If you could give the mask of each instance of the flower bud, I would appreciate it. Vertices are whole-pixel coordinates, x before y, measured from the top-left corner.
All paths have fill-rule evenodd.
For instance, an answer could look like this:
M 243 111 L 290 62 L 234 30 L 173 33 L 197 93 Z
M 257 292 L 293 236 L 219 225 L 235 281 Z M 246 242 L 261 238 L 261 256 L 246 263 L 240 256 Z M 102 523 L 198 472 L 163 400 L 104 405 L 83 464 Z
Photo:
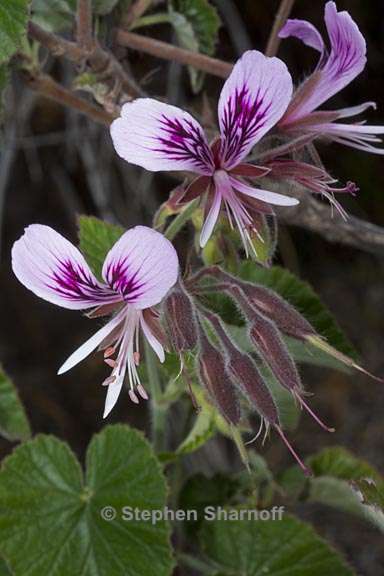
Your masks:
M 291 391 L 293 390 L 300 391 L 302 387 L 299 375 L 297 369 L 293 360 L 289 353 L 285 344 L 281 338 L 279 332 L 271 321 L 265 318 L 260 314 L 255 313 L 254 319 L 250 327 L 250 339 L 255 345 L 281 385 Z
M 199 335 L 199 340 L 200 348 L 198 358 L 198 371 L 201 383 L 207 390 L 209 394 L 223 416 L 231 423 L 235 425 L 239 422 L 241 415 L 239 401 L 231 379 L 228 372 L 224 355 L 220 350 L 211 344 L 202 328 Z
M 275 323 L 280 331 L 297 339 L 304 340 L 310 335 L 316 335 L 317 333 L 308 321 L 290 304 L 270 289 L 257 285 L 244 282 L 245 283 L 241 283 L 241 288 L 249 299 L 250 303 L 258 308 L 264 315 Z
M 284 333 L 300 340 L 305 340 L 310 336 L 317 336 L 317 333 L 311 325 L 293 306 L 272 290 L 263 286 L 241 280 L 223 270 L 217 266 L 213 266 L 204 271 L 204 275 L 200 273 L 197 277 L 197 280 L 204 276 L 209 276 L 223 282 L 220 289 L 225 289 L 230 291 L 234 288 L 240 288 L 247 297 L 251 305 L 259 309 L 262 314 L 274 322 L 279 330 Z
M 237 286 L 233 286 L 230 290 L 232 296 L 245 315 L 249 326 L 249 335 L 251 340 L 282 386 L 291 391 L 301 391 L 301 381 L 294 362 L 289 353 L 286 346 L 281 337 L 279 331 L 273 322 L 261 314 L 254 306 L 250 305 L 243 290 Z
M 263 417 L 272 425 L 279 425 L 279 421 L 278 412 L 274 400 L 259 371 L 256 365 L 249 355 L 240 351 L 227 335 L 219 319 L 215 314 L 207 313 L 207 316 L 213 325 L 218 336 L 227 354 L 228 359 L 227 366 L 230 374 L 244 394 Z
M 169 338 L 174 350 L 179 353 L 193 349 L 197 343 L 197 324 L 193 301 L 186 291 L 180 280 L 172 290 L 163 303 L 163 313 Z
M 228 368 L 230 373 L 237 382 L 244 393 L 262 416 L 272 425 L 279 425 L 278 411 L 273 398 L 268 388 L 265 384 L 259 371 L 253 360 L 246 354 L 234 348 L 231 352 L 229 357 Z

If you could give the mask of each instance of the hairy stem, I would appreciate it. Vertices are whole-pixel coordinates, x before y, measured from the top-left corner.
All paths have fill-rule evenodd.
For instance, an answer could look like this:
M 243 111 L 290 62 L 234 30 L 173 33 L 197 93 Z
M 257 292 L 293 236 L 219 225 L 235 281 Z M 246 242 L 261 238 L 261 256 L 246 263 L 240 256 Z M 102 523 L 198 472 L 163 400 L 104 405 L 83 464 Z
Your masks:
M 73 109 L 84 114 L 94 121 L 108 127 L 115 117 L 104 110 L 84 100 L 52 79 L 50 76 L 42 73 L 25 73 L 26 81 L 29 87 L 42 95 L 55 101 L 65 106 Z
M 183 211 L 178 214 L 173 220 L 167 228 L 164 234 L 167 239 L 171 241 L 174 239 L 177 234 L 183 227 L 191 217 L 193 213 L 196 209 L 199 203 L 199 197 L 191 202 L 185 207 Z
M 151 6 L 154 0 L 136 0 L 130 7 L 125 15 L 122 20 L 122 26 L 125 28 L 130 28 L 133 23 L 138 19 L 143 16 L 143 15 Z
M 87 52 L 91 50 L 93 45 L 92 22 L 92 0 L 77 0 L 77 9 L 76 20 L 77 28 L 76 32 L 77 40 L 78 45 L 82 48 Z
M 274 22 L 274 24 L 269 37 L 266 48 L 265 53 L 268 56 L 275 56 L 278 50 L 281 40 L 278 35 L 281 29 L 284 25 L 289 17 L 294 5 L 295 0 L 282 0 Z
M 114 84 L 119 83 L 127 94 L 134 96 L 142 95 L 142 91 L 133 78 L 129 77 L 118 60 L 109 52 L 95 42 L 89 50 L 73 42 L 67 41 L 59 36 L 45 30 L 33 22 L 29 22 L 28 29 L 29 37 L 37 41 L 51 52 L 54 56 L 62 56 L 76 64 L 87 62 L 94 73 L 99 75 L 105 79 L 110 79 Z
M 220 77 L 225 78 L 230 74 L 233 64 L 174 46 L 167 43 L 120 29 L 116 30 L 116 42 L 121 45 L 136 50 L 150 54 L 156 57 L 192 66 L 198 69 Z

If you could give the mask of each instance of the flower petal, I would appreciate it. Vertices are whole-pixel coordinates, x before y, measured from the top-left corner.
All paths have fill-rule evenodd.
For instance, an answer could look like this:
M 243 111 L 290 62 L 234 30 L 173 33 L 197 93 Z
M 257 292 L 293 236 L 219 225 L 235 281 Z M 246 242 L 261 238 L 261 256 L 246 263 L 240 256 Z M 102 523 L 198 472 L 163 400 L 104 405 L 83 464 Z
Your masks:
M 103 341 L 118 325 L 123 319 L 126 313 L 125 308 L 113 318 L 90 338 L 78 348 L 75 352 L 71 354 L 58 371 L 59 376 L 60 375 L 68 371 L 83 360 L 97 348 Z
M 321 35 L 317 29 L 308 21 L 297 19 L 288 19 L 286 23 L 280 31 L 279 34 L 279 38 L 295 37 L 299 39 L 308 46 L 313 48 L 323 54 L 324 50 L 324 43 Z
M 119 156 L 131 163 L 136 164 L 150 171 L 171 170 L 186 170 L 203 174 L 210 174 L 213 169 L 213 159 L 203 130 L 199 123 L 188 113 L 176 107 L 148 98 L 142 98 L 126 104 L 122 107 L 121 117 L 115 120 L 111 126 L 111 134 L 114 146 Z
M 366 63 L 366 42 L 357 25 L 347 11 L 338 12 L 335 2 L 329 0 L 325 7 L 325 20 L 331 47 L 329 55 L 324 54 L 321 62 L 318 68 L 312 76 L 315 81 L 311 87 L 306 93 L 306 98 L 301 98 L 300 107 L 296 103 L 292 111 L 288 111 L 289 122 L 295 121 L 307 115 L 345 87 L 357 76 L 362 72 Z M 285 124 L 289 123 L 285 120 Z
M 293 206 L 298 204 L 299 202 L 296 198 L 269 191 L 255 188 L 244 183 L 235 178 L 231 177 L 230 178 L 231 183 L 234 189 L 246 195 L 271 204 L 282 206 Z
M 107 255 L 104 264 L 102 273 L 103 277 L 112 290 L 120 293 L 125 302 L 131 303 L 137 309 L 144 309 L 158 304 L 177 280 L 179 269 L 178 256 L 173 246 L 162 234 L 144 226 L 136 226 L 125 233 L 112 248 Z
M 48 226 L 35 224 L 28 227 L 21 238 L 14 243 L 12 250 L 12 264 L 13 270 L 18 280 L 36 295 L 50 302 L 69 309 L 84 309 L 103 304 L 118 302 L 120 297 L 98 281 L 91 271 L 80 251 L 61 235 Z
M 375 111 L 377 107 L 376 102 L 370 101 L 358 105 L 341 109 L 339 109 L 335 112 L 337 115 L 337 119 L 351 117 L 362 114 L 364 112 L 368 109 L 372 107 Z
M 108 385 L 107 393 L 105 402 L 105 406 L 103 416 L 104 420 L 107 417 L 115 405 L 118 399 L 124 380 L 126 369 L 124 366 L 122 372 L 115 381 Z
M 247 51 L 236 63 L 231 74 L 225 83 L 220 96 L 218 110 L 222 142 L 221 148 L 222 168 L 231 169 L 243 159 L 264 134 L 270 130 L 283 115 L 290 101 L 292 93 L 292 79 L 285 64 L 278 58 L 270 58 L 257 51 Z
M 335 122 L 328 124 L 324 124 L 320 126 L 312 126 L 311 130 L 318 133 L 327 138 L 334 141 L 357 149 L 376 154 L 384 155 L 384 147 L 377 147 L 372 144 L 384 144 L 379 135 L 384 135 L 384 126 L 360 124 L 346 124 Z
M 203 225 L 200 236 L 200 247 L 202 248 L 206 245 L 212 233 L 220 213 L 221 203 L 222 197 L 217 187 L 216 187 L 213 200 L 207 216 Z
M 145 321 L 143 317 L 141 317 L 140 322 L 143 332 L 148 342 L 162 363 L 164 362 L 165 358 L 164 348 L 151 331 L 148 325 Z

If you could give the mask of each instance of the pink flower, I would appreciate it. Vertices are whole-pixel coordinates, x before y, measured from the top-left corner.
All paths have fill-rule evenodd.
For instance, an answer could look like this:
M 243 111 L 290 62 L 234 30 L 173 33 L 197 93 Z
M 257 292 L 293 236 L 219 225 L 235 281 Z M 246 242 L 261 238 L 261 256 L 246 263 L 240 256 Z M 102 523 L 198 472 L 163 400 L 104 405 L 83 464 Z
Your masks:
M 383 141 L 377 136 L 384 133 L 384 126 L 367 125 L 363 122 L 357 121 L 351 124 L 339 123 L 340 119 L 353 117 L 360 114 L 370 107 L 376 108 L 375 102 L 366 102 L 357 106 L 331 111 L 317 111 L 318 107 L 345 87 L 363 71 L 366 63 L 366 42 L 357 25 L 346 11 L 338 12 L 335 2 L 329 0 L 325 7 L 325 21 L 330 43 L 330 51 L 328 51 L 318 30 L 309 22 L 303 20 L 289 19 L 278 35 L 282 38 L 295 37 L 321 53 L 316 69 L 297 90 L 285 114 L 278 124 L 283 129 L 325 137 L 336 142 L 376 154 L 384 154 L 384 148 L 379 148 L 374 145 Z
M 201 232 L 200 245 L 204 246 L 210 237 L 222 208 L 226 209 L 230 223 L 235 222 L 238 227 L 246 252 L 251 245 L 251 234 L 256 231 L 253 216 L 255 212 L 272 212 L 268 204 L 294 205 L 299 202 L 291 197 L 255 188 L 249 185 L 243 178 L 264 176 L 270 170 L 242 163 L 255 144 L 280 120 L 290 101 L 292 93 L 292 80 L 284 63 L 276 58 L 268 58 L 256 51 L 248 51 L 236 63 L 230 76 L 225 83 L 220 96 L 218 107 L 220 138 L 209 145 L 201 125 L 188 113 L 176 107 L 151 99 L 139 99 L 123 106 L 121 116 L 111 124 L 111 135 L 116 151 L 123 159 L 152 171 L 169 170 L 189 171 L 198 175 L 187 191 L 185 199 L 190 199 L 204 194 L 206 218 Z
M 95 277 L 79 250 L 57 232 L 47 226 L 35 224 L 28 227 L 23 235 L 14 245 L 12 251 L 12 268 L 19 281 L 36 295 L 50 302 L 66 308 L 79 310 L 92 309 L 91 317 L 100 316 L 115 312 L 110 320 L 70 356 L 59 370 L 59 374 L 66 372 L 85 358 L 97 348 L 104 350 L 105 362 L 112 367 L 112 373 L 103 384 L 108 386 L 104 415 L 105 418 L 116 404 L 126 373 L 129 381 L 129 394 L 132 401 L 138 403 L 138 395 L 145 399 L 147 395 L 140 381 L 137 370 L 139 359 L 139 332 L 141 328 L 146 338 L 160 360 L 164 362 L 164 349 L 157 336 L 155 311 L 150 308 L 160 302 L 177 280 L 179 267 L 177 254 L 172 245 L 163 235 L 147 227 L 138 226 L 124 233 L 108 253 L 105 259 L 102 272 L 103 283 Z M 116 359 L 111 358 L 117 354 Z

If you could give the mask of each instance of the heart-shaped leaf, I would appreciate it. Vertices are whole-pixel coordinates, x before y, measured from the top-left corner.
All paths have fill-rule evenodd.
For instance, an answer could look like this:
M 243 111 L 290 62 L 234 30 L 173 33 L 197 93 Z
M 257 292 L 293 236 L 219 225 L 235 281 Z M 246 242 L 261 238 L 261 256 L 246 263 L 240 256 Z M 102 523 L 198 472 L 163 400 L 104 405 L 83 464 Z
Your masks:
M 53 437 L 41 435 L 15 449 L 12 455 L 5 459 L 0 474 L 0 496 L 2 511 L 0 522 L 1 541 L 0 550 L 16 576 L 40 576 L 44 574 L 63 576 L 79 574 L 89 576 L 170 576 L 173 565 L 169 541 L 169 525 L 162 519 L 154 525 L 151 521 L 127 520 L 129 510 L 136 508 L 147 511 L 164 509 L 166 499 L 166 485 L 159 465 L 150 447 L 141 434 L 123 425 L 114 425 L 106 428 L 92 439 L 87 451 L 84 477 L 79 463 L 67 444 Z
M 211 572 L 216 576 L 232 576 L 236 575 L 247 576 L 281 576 L 323 576 L 327 575 L 352 576 L 353 572 L 339 555 L 324 541 L 318 536 L 310 526 L 298 520 L 285 515 L 281 520 L 241 520 L 223 521 L 218 519 L 205 523 L 201 535 L 202 547 L 208 559 L 213 562 L 216 569 Z

